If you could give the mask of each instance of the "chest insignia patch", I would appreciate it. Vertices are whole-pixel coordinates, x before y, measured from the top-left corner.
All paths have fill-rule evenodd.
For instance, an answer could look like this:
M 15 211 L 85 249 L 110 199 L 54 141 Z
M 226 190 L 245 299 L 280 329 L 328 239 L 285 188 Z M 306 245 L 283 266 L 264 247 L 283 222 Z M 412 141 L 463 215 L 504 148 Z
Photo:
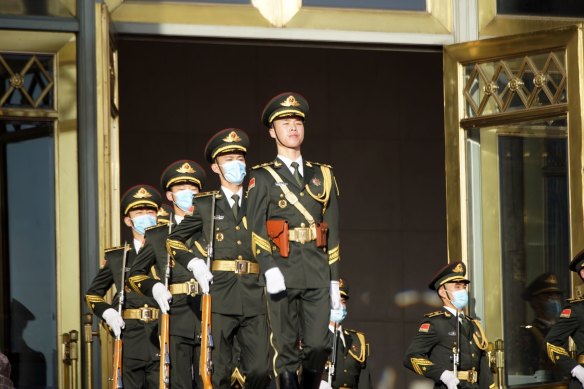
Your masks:
M 563 318 L 570 318 L 571 316 L 571 310 L 570 308 L 566 308 L 561 311 L 560 317 Z
M 419 331 L 420 332 L 428 332 L 430 328 L 430 323 L 424 323 L 420 326 Z
M 447 334 L 450 336 L 456 336 L 456 332 L 455 331 L 451 331 Z
M 254 177 L 250 179 L 248 186 L 248 191 L 255 187 L 255 177 Z
M 279 200 L 278 204 L 280 208 L 285 208 L 287 205 L 287 201 L 282 199 L 283 200 Z
M 313 184 L 318 187 L 319 186 L 321 185 L 321 182 L 319 178 L 315 177 L 314 177 L 312 181 Z
M 289 184 L 285 182 L 275 182 L 274 184 L 277 186 L 286 186 Z

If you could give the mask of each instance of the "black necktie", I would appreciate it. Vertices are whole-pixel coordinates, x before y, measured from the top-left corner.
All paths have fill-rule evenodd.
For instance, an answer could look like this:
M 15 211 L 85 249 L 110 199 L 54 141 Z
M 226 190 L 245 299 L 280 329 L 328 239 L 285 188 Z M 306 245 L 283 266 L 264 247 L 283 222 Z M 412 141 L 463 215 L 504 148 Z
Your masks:
M 239 211 L 239 195 L 235 194 L 234 193 L 231 197 L 234 201 L 234 203 L 232 207 L 232 210 L 235 218 L 237 219 L 237 218 Z
M 293 175 L 297 182 L 299 186 L 303 187 L 303 180 L 298 170 L 299 164 L 296 162 L 292 162 L 291 165 L 293 169 Z

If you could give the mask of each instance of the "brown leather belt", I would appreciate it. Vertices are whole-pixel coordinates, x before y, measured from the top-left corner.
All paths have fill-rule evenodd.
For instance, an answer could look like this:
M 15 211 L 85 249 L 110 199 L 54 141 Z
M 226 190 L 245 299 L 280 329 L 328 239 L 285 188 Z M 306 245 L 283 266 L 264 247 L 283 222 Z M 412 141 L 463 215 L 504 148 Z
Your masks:
M 580 364 L 584 364 L 584 354 L 580 354 L 579 356 L 578 354 L 577 361 Z
M 240 259 L 235 260 L 213 260 L 211 267 L 213 271 L 226 271 L 233 272 L 236 274 L 259 274 L 259 264 L 251 261 Z
M 470 383 L 476 383 L 478 380 L 478 372 L 475 370 L 469 370 L 467 371 L 458 371 L 457 374 L 457 378 L 460 380 L 466 381 Z
M 298 227 L 291 229 L 290 228 L 288 232 L 289 238 L 288 236 L 289 241 L 297 242 L 303 244 L 312 241 L 316 240 L 317 234 L 315 225 L 312 225 L 308 227 Z
M 193 279 L 182 283 L 173 284 L 169 285 L 169 289 L 170 293 L 174 295 L 181 294 L 185 294 L 193 296 L 193 297 L 198 294 L 201 294 L 202 292 L 197 281 Z
M 158 320 L 159 316 L 159 309 L 150 307 L 146 305 L 144 307 L 133 309 L 126 309 L 122 311 L 122 319 L 133 319 L 140 320 L 146 323 Z

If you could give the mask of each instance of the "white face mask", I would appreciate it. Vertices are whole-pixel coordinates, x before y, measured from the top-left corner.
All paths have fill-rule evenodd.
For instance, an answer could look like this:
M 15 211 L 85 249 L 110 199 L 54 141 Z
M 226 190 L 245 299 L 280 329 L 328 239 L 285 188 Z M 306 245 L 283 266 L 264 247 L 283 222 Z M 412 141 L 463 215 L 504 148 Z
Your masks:
M 233 184 L 238 185 L 242 183 L 244 178 L 246 174 L 246 167 L 245 163 L 239 160 L 233 160 L 235 161 L 230 161 L 220 165 L 223 171 L 223 175 L 226 180 Z
M 188 189 L 184 189 L 186 190 L 181 190 L 173 193 L 174 202 L 182 211 L 186 212 L 190 211 L 193 204 L 193 198 L 195 194 L 194 190 Z
M 156 225 L 156 216 L 148 214 L 144 215 L 141 215 L 131 219 L 133 225 L 133 229 L 141 235 L 144 235 L 147 228 L 151 227 Z
M 462 310 L 468 303 L 468 292 L 465 290 L 457 290 L 451 293 L 452 297 L 451 302 L 458 310 Z

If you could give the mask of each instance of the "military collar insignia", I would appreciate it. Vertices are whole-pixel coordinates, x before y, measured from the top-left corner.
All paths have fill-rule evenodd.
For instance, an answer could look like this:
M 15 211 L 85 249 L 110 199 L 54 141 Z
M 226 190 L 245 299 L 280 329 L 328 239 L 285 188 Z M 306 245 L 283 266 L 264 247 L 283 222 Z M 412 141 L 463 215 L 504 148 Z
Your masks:
M 300 106 L 300 104 L 295 98 L 292 94 L 285 99 L 285 100 L 280 103 L 281 106 L 288 107 L 296 107 Z
M 133 197 L 139 199 L 152 197 L 152 193 L 151 195 L 144 187 L 141 187 Z
M 185 162 L 180 168 L 176 170 L 177 172 L 182 174 L 186 173 L 193 174 L 196 172 L 188 162 Z
M 239 142 L 241 141 L 241 139 L 237 134 L 235 131 L 231 131 L 228 135 L 227 137 L 223 138 L 223 141 L 228 143 Z

